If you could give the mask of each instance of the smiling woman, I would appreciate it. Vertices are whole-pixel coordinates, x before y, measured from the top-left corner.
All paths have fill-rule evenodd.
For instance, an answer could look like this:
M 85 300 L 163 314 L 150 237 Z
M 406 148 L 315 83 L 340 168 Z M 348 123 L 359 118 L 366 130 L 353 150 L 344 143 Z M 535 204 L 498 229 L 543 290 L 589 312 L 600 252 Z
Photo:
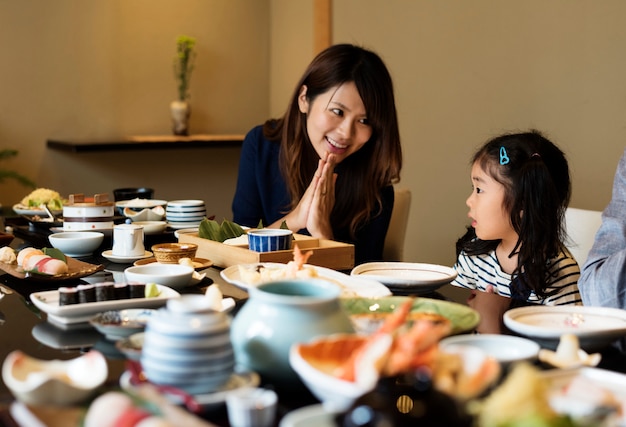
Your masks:
M 402 157 L 392 81 L 386 66 L 376 53 L 353 45 L 342 44 L 329 47 L 314 58 L 295 87 L 284 117 L 269 120 L 251 130 L 245 138 L 240 160 L 238 182 L 233 204 L 234 222 L 255 228 L 260 223 L 276 229 L 284 223 L 294 232 L 309 234 L 315 237 L 355 244 L 355 263 L 380 260 L 394 202 L 393 184 L 399 181 Z

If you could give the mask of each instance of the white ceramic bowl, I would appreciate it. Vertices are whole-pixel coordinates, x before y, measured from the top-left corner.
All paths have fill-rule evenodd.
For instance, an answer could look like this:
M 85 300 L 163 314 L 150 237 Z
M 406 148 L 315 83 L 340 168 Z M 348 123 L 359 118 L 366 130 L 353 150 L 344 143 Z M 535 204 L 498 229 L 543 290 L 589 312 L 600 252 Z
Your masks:
M 147 235 L 156 234 L 164 232 L 167 226 L 167 221 L 133 221 L 134 224 L 143 226 L 144 234 Z
M 87 256 L 92 254 L 102 243 L 104 238 L 104 234 L 100 232 L 80 231 L 74 232 L 64 232 L 52 234 L 49 236 L 49 240 L 52 246 L 58 249 L 68 256 Z
M 153 263 L 149 264 L 129 267 L 124 270 L 125 277 L 127 281 L 137 281 L 143 283 L 154 283 L 170 287 L 175 289 L 189 286 L 192 282 L 192 275 L 195 270 L 193 267 L 175 264 L 165 264 Z
M 536 342 L 542 347 L 556 349 L 563 334 L 573 334 L 578 337 L 581 348 L 589 352 L 596 351 L 608 346 L 617 339 L 626 335 L 626 310 L 604 307 L 566 305 L 556 306 L 538 305 L 514 308 L 505 312 L 503 319 L 505 325 L 511 330 Z
M 319 345 L 319 357 L 323 358 L 330 356 L 322 365 L 328 363 L 331 367 L 334 362 L 335 366 L 348 358 L 349 354 L 341 354 L 349 348 L 334 344 L 348 336 L 342 333 L 330 336 L 315 339 L 307 343 L 300 343 L 292 345 L 289 355 L 289 361 L 290 365 L 311 392 L 315 396 L 323 403 L 326 408 L 339 411 L 345 411 L 352 405 L 355 400 L 370 390 L 356 383 L 340 379 L 316 367 L 314 361 L 304 356 L 310 352 L 303 351 L 303 347 L 314 348 Z
M 139 211 L 134 210 L 129 207 L 125 207 L 123 211 L 125 217 L 130 218 L 133 222 L 144 221 L 160 221 L 164 218 L 165 214 L 165 209 L 161 206 L 157 206 L 152 208 L 145 208 Z
M 105 358 L 100 352 L 93 350 L 76 358 L 68 360 L 42 360 L 31 357 L 19 350 L 15 350 L 8 355 L 3 363 L 2 372 L 3 381 L 17 399 L 27 404 L 36 405 L 71 405 L 81 403 L 91 396 L 105 381 L 108 375 L 108 366 Z
M 486 354 L 494 358 L 503 365 L 523 361 L 531 361 L 536 359 L 540 350 L 540 346 L 535 342 L 525 338 L 507 335 L 489 334 L 465 334 L 447 337 L 441 340 L 439 346 L 442 351 L 449 351 L 452 349 L 460 347 L 475 347 L 480 349 Z

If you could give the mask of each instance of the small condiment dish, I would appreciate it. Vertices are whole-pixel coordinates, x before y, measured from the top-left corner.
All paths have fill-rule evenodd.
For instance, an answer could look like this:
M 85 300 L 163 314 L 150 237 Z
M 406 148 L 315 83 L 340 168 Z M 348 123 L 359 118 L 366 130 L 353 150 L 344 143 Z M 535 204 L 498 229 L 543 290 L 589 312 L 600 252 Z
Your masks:
M 116 342 L 115 347 L 120 351 L 129 359 L 134 360 L 139 360 L 141 356 L 142 349 L 144 340 L 145 332 L 138 332 Z
M 66 255 L 74 257 L 85 256 L 91 255 L 102 243 L 104 239 L 104 234 L 100 232 L 82 231 L 78 231 L 74 232 L 62 232 L 49 235 L 49 241 L 53 247 L 58 249 Z
M 165 209 L 161 206 L 156 206 L 151 208 L 145 208 L 139 211 L 135 210 L 130 207 L 125 207 L 123 211 L 124 216 L 130 219 L 134 222 L 143 221 L 161 221 L 165 216 Z
M 89 319 L 89 323 L 93 326 L 109 340 L 116 341 L 137 333 L 142 332 L 145 328 L 148 321 L 155 311 L 152 309 L 129 309 L 118 311 L 114 310 L 102 312 Z
M 124 270 L 125 277 L 128 282 L 153 283 L 170 287 L 175 289 L 189 286 L 192 282 L 192 276 L 195 268 L 189 266 L 174 264 L 169 264 L 153 263 L 149 264 L 129 267 Z
M 262 228 L 247 231 L 249 249 L 258 252 L 265 252 L 287 250 L 291 249 L 293 234 L 291 230 L 285 229 L 281 229 Z
M 7 355 L 2 368 L 2 377 L 4 382 L 18 400 L 29 405 L 72 405 L 80 403 L 89 398 L 105 381 L 108 375 L 108 368 L 106 360 L 102 353 L 94 350 L 70 360 L 43 360 L 32 357 L 19 350 L 15 350 Z
M 181 258 L 185 258 L 194 259 L 198 248 L 198 244 L 188 243 L 160 243 L 152 246 L 151 249 L 157 261 L 157 262 L 165 264 L 178 264 Z

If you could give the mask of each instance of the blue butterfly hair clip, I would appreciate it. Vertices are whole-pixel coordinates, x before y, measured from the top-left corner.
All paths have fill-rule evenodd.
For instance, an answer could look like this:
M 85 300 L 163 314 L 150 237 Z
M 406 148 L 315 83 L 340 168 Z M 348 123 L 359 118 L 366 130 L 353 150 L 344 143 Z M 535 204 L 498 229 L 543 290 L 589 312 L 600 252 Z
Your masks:
M 507 154 L 505 147 L 501 146 L 500 148 L 499 157 L 499 161 L 500 165 L 505 165 L 509 163 L 511 161 L 510 160 Z

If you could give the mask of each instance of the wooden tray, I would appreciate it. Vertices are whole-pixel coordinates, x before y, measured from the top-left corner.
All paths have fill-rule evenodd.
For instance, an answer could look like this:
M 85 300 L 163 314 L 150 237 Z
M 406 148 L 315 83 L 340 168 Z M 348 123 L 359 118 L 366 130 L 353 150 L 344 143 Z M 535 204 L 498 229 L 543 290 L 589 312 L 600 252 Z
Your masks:
M 184 233 L 179 235 L 179 243 L 194 243 L 198 245 L 196 256 L 210 259 L 216 266 L 224 268 L 239 264 L 249 264 L 259 262 L 271 262 L 286 263 L 294 259 L 292 250 L 285 251 L 263 252 L 262 253 L 249 250 L 247 245 L 228 245 L 199 237 L 197 233 Z M 302 251 L 312 250 L 313 254 L 306 263 L 338 270 L 351 270 L 354 266 L 354 245 L 330 240 L 319 239 L 304 235 L 295 234 L 293 245 L 298 245 Z
M 7 264 L 0 261 L 0 269 L 13 276 L 20 279 L 28 279 L 48 281 L 51 280 L 63 280 L 80 278 L 85 277 L 104 269 L 104 265 L 97 265 L 84 262 L 70 257 L 66 257 L 68 266 L 68 273 L 55 275 L 47 275 L 32 273 L 27 273 L 20 267 L 16 264 Z

